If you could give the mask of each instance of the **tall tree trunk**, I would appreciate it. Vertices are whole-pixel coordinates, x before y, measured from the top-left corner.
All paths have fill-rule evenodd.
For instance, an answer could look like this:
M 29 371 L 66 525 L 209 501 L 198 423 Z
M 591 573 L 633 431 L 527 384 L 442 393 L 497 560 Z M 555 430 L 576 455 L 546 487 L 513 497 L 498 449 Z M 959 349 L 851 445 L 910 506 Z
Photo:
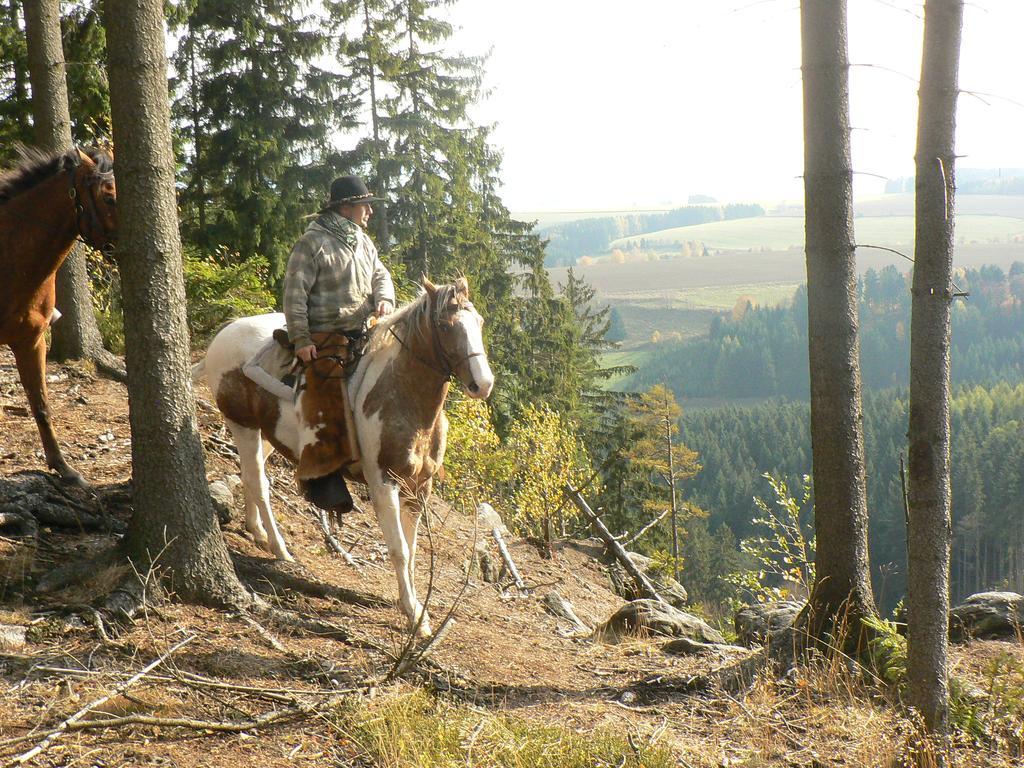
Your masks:
M 195 417 L 195 401 L 190 378 L 189 351 L 170 126 L 164 18 L 162 0 L 106 0 L 107 39 L 118 43 L 107 47 L 112 115 L 119 173 L 120 261 L 124 298 L 126 358 L 130 373 L 128 384 L 133 465 L 134 513 L 122 546 L 139 568 L 157 567 L 168 576 L 176 593 L 185 599 L 213 605 L 234 604 L 245 600 L 245 592 L 236 576 L 216 521 L 205 477 L 205 465 Z
M 53 153 L 68 150 L 72 145 L 72 139 L 64 56 L 62 46 L 59 0 L 31 0 L 24 5 L 36 143 L 41 149 Z M 57 360 L 91 359 L 107 372 L 123 380 L 124 373 L 119 361 L 103 348 L 101 336 L 94 316 L 83 245 L 77 244 L 58 272 L 56 284 L 56 304 L 62 314 L 61 320 L 53 326 L 50 356 Z
M 671 419 L 666 415 L 665 420 L 666 433 L 665 437 L 668 456 L 668 474 L 670 489 L 672 540 L 673 570 L 673 577 L 678 583 L 680 579 L 679 566 L 679 551 L 677 517 L 677 504 L 676 481 L 672 440 Z
M 947 661 L 951 525 L 950 508 L 950 324 L 954 222 L 954 143 L 960 45 L 963 11 L 963 0 L 926 0 L 916 159 L 915 254 L 912 299 L 909 411 L 908 650 L 908 680 L 911 703 L 922 715 L 927 728 L 944 739 L 948 728 L 948 694 Z
M 947 661 L 951 525 L 950 506 L 950 314 L 952 299 L 952 263 L 954 227 L 954 142 L 963 0 L 926 0 L 916 161 L 915 256 L 912 297 L 909 430 L 909 447 L 908 680 L 911 703 L 922 715 L 927 728 L 944 739 L 948 728 L 948 694 Z
M 25 74 L 20 66 L 14 66 L 13 71 L 13 85 L 14 97 L 18 103 L 23 105 L 29 102 L 28 90 L 25 78 Z M 19 11 L 20 3 L 16 0 L 9 0 L 8 7 L 9 22 L 12 30 L 17 30 L 19 26 Z M 19 109 L 17 115 L 17 122 L 24 129 L 20 135 L 28 135 L 29 124 L 28 117 L 23 110 Z
M 849 621 L 853 640 L 860 635 L 860 618 L 876 614 L 868 571 L 868 523 L 866 497 L 852 203 L 852 173 L 849 134 L 847 19 L 845 0 L 801 0 L 805 168 L 805 210 L 811 410 L 811 430 L 817 560 L 816 578 L 808 604 L 798 625 L 818 639 L 830 633 L 839 621 Z
M 367 49 L 367 67 L 370 102 L 370 112 L 373 137 L 374 157 L 373 159 L 379 194 L 383 194 L 388 187 L 382 155 L 383 151 L 380 136 L 380 122 L 379 109 L 376 91 L 376 60 L 375 56 L 377 41 L 377 37 L 372 25 L 368 0 L 363 0 L 364 24 L 364 32 Z M 388 208 L 385 202 L 378 203 L 379 212 L 375 219 L 376 244 L 381 253 L 387 254 L 390 249 L 390 234 L 388 220 Z

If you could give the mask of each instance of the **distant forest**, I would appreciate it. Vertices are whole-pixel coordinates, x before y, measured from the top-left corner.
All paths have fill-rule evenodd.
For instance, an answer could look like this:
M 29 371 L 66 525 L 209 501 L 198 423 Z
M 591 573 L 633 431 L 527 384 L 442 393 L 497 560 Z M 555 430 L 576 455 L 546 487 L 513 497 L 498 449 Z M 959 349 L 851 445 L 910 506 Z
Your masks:
M 758 204 L 729 204 L 725 205 L 688 205 L 662 213 L 613 216 L 578 220 L 554 225 L 540 229 L 539 233 L 548 239 L 545 262 L 546 266 L 572 266 L 581 257 L 587 255 L 597 255 L 608 251 L 612 242 L 619 238 L 655 232 L 670 228 L 695 225 L 719 221 L 763 216 L 766 211 Z
M 970 594 L 995 587 L 1024 591 L 1024 384 L 962 387 L 955 390 L 952 405 L 952 508 L 954 531 L 951 587 L 954 603 Z M 774 502 L 764 472 L 786 479 L 795 496 L 801 487 L 801 476 L 811 471 L 808 403 L 771 401 L 752 407 L 727 407 L 683 414 L 681 440 L 698 453 L 703 470 L 687 483 L 686 498 L 709 512 L 708 528 L 712 530 L 725 523 L 738 540 L 752 535 L 753 496 Z M 864 399 L 865 436 L 872 570 L 875 592 L 882 610 L 891 610 L 906 590 L 906 539 L 899 466 L 900 453 L 906 451 L 907 399 L 905 389 L 869 392 Z
M 633 382 L 640 389 L 662 381 L 680 395 L 721 398 L 772 397 L 757 406 L 730 405 L 685 413 L 681 422 L 681 442 L 698 453 L 702 469 L 686 486 L 686 499 L 710 513 L 705 529 L 714 531 L 724 524 L 737 540 L 751 536 L 755 495 L 773 501 L 764 473 L 786 480 L 795 497 L 799 494 L 802 476 L 811 472 L 808 393 L 806 291 L 802 286 L 788 308 L 739 308 L 732 319 L 716 319 L 708 337 L 659 346 L 659 353 L 635 375 Z M 1024 591 L 1024 383 L 1024 264 L 1017 263 L 1006 273 L 992 266 L 959 274 L 956 287 L 971 294 L 954 305 L 951 360 L 955 387 L 952 409 L 952 469 L 954 540 L 951 586 L 954 601 L 974 592 L 1001 586 Z M 908 276 L 891 267 L 878 272 L 869 271 L 860 283 L 861 350 L 872 567 L 876 594 L 883 609 L 889 610 L 905 593 L 906 565 L 905 525 L 898 458 L 906 450 L 910 296 Z
M 957 168 L 957 195 L 1024 195 L 1024 169 L 1014 168 L 988 169 L 965 169 Z M 915 178 L 911 176 L 888 180 L 885 187 L 885 193 L 913 193 L 915 189 Z
M 787 307 L 739 307 L 732 317 L 715 317 L 707 337 L 662 343 L 627 384 L 637 391 L 664 382 L 680 397 L 713 397 L 718 398 L 775 397 L 807 399 L 809 383 L 807 352 L 807 289 L 801 286 Z M 952 377 L 955 385 L 1024 381 L 1024 263 L 1016 262 L 1006 274 L 996 266 L 963 272 L 954 279 L 958 288 L 970 296 L 954 301 L 952 324 Z M 870 389 L 908 386 L 910 295 L 909 275 L 889 266 L 878 272 L 869 269 L 860 282 L 861 364 L 863 384 Z

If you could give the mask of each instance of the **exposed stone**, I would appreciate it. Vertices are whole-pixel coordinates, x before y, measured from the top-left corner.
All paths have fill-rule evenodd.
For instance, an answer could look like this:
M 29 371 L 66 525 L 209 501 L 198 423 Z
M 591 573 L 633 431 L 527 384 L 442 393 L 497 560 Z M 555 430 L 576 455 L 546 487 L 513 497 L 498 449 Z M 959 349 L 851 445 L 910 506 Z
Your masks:
M 739 610 L 734 617 L 734 626 L 739 644 L 746 647 L 763 644 L 770 633 L 790 627 L 805 604 L 794 600 L 770 603 L 750 605 Z
M 705 643 L 687 638 L 678 638 L 664 643 L 660 649 L 665 653 L 671 655 L 692 655 L 703 652 L 715 650 L 721 646 L 719 644 Z
M 661 575 L 652 569 L 652 560 L 646 556 L 631 552 L 627 552 L 630 558 L 641 572 L 649 579 L 660 596 L 672 606 L 682 609 L 686 605 L 688 597 L 685 588 L 674 579 Z M 608 569 L 614 592 L 628 601 L 632 601 L 645 598 L 638 590 L 634 581 L 626 572 L 622 565 L 617 562 L 612 562 Z
M 651 599 L 640 599 L 627 603 L 595 630 L 595 635 L 606 642 L 617 642 L 628 636 L 658 635 L 668 637 L 682 637 L 702 643 L 725 643 L 723 636 L 701 619 L 674 607 Z
M 0 624 L 0 650 L 12 650 L 20 648 L 26 645 L 27 641 L 27 627 L 16 625 Z
M 572 633 L 577 634 L 584 634 L 590 632 L 590 627 L 577 616 L 571 602 L 562 597 L 557 591 L 551 591 L 542 598 L 542 602 L 546 610 L 553 615 L 566 621 L 570 624 Z
M 484 540 L 480 540 L 476 545 L 473 558 L 475 567 L 483 580 L 488 583 L 496 583 L 501 579 L 502 573 L 501 564 L 492 557 L 489 550 L 488 543 Z
M 960 605 L 950 611 L 950 638 L 955 641 L 962 641 L 970 639 L 1013 638 L 1021 636 L 1024 623 L 1024 596 L 1014 592 L 994 592 L 976 593 L 970 596 Z
M 230 522 L 232 517 L 234 504 L 234 495 L 232 490 L 228 483 L 223 480 L 217 480 L 209 483 L 209 491 L 218 520 L 221 525 L 225 525 Z

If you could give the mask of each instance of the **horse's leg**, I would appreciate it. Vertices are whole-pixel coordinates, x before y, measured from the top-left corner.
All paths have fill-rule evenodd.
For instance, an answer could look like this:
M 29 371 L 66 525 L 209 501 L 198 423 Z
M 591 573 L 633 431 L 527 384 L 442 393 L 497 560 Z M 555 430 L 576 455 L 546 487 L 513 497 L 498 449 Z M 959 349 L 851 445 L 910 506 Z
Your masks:
M 225 418 L 239 453 L 245 503 L 246 529 L 260 547 L 274 554 L 278 559 L 293 561 L 278 527 L 270 505 L 269 492 L 269 482 L 265 473 L 262 435 L 258 429 L 248 428 Z
M 410 551 L 401 521 L 401 505 L 399 489 L 394 483 L 379 481 L 370 481 L 370 490 L 374 508 L 398 582 L 400 608 L 405 614 L 411 627 L 416 625 L 423 611 L 423 607 L 416 598 L 414 583 L 410 574 Z M 418 633 L 422 636 L 427 636 L 431 633 L 429 622 L 425 620 L 420 623 Z
M 34 341 L 12 346 L 21 382 L 37 425 L 48 466 L 59 474 L 64 481 L 84 487 L 89 487 L 83 477 L 66 463 L 57 441 L 50 418 L 45 373 L 46 341 L 41 333 Z
M 401 498 L 401 523 L 404 537 L 409 549 L 409 555 L 407 567 L 409 581 L 415 602 L 417 606 L 421 605 L 416 597 L 415 574 L 415 566 L 417 557 L 418 535 L 418 529 L 423 511 L 423 505 L 430 494 L 430 486 L 429 481 L 422 495 L 414 497 L 403 494 Z M 432 632 L 428 611 L 424 608 L 419 608 L 423 611 L 423 616 L 421 628 L 425 630 L 422 634 L 429 636 Z

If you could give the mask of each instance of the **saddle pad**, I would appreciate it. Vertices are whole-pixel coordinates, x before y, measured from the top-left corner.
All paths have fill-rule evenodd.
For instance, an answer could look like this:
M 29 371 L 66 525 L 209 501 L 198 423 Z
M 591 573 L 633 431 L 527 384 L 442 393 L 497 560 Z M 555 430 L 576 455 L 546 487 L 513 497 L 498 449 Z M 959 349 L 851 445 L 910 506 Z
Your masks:
M 281 347 L 275 340 L 271 339 L 242 367 L 243 374 L 262 388 L 281 399 L 292 401 L 295 395 L 293 388 L 285 384 L 281 380 L 291 369 L 294 357 L 292 352 Z

